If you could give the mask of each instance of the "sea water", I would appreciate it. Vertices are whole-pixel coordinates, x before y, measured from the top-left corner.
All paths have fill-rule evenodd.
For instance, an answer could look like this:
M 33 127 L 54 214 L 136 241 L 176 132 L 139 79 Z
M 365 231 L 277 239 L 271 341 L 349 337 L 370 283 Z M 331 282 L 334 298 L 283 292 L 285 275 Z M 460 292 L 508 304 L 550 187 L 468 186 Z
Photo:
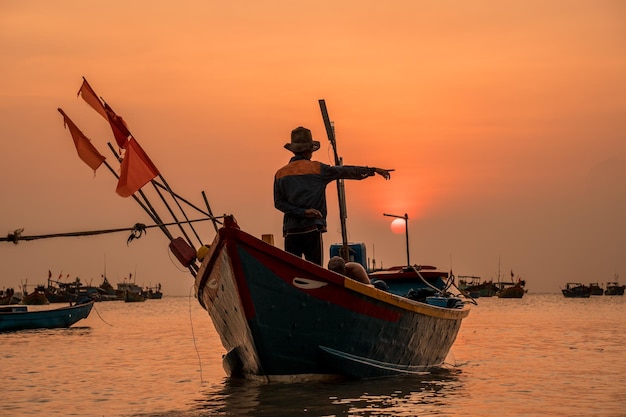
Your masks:
M 193 297 L 166 297 L 141 303 L 126 303 L 119 301 L 96 303 L 89 317 L 69 329 L 39 330 L 0 334 L 0 369 L 2 373 L 0 416 L 307 416 L 626 416 L 626 297 L 597 296 L 586 299 L 568 299 L 559 294 L 527 294 L 521 299 L 480 298 L 464 321 L 445 368 L 416 376 L 330 383 L 268 384 L 226 378 L 220 359 L 225 352 L 208 316 Z

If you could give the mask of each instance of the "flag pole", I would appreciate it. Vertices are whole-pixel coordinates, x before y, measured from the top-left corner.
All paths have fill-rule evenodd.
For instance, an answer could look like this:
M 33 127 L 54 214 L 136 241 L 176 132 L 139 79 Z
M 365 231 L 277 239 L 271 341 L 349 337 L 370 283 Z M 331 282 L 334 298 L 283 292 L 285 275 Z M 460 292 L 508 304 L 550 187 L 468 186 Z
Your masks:
M 189 220 L 185 212 L 178 201 L 169 185 L 163 176 L 159 173 L 158 175 L 161 180 L 172 198 L 187 221 Z M 201 246 L 204 244 L 194 228 L 190 223 L 189 226 L 193 232 Z M 158 189 L 154 183 L 153 179 L 153 185 L 158 194 L 159 194 L 168 208 L 169 210 L 169 207 Z M 176 219 L 175 214 L 170 210 L 172 216 Z M 189 243 L 192 244 L 191 240 L 185 235 Z M 182 225 L 181 228 L 182 231 Z
M 201 191 L 206 206 L 210 217 L 213 223 L 214 228 L 217 234 L 218 231 L 217 220 L 215 217 L 214 217 L 207 198 L 205 192 L 203 191 Z
M 147 198 L 141 189 L 138 191 L 147 204 L 145 204 L 134 194 L 132 194 L 133 199 L 139 204 L 166 236 L 171 242 L 175 239 L 173 237 L 163 222 L 158 215 L 156 211 Z M 199 268 L 194 262 L 187 267 L 194 278 L 196 277 L 196 273 Z M 119 176 L 107 161 L 103 161 L 103 162 L 114 176 L 119 180 Z M 116 153 L 109 142 L 108 144 L 115 155 Z M 181 227 L 179 222 L 177 220 L 176 223 Z
M 152 217 L 156 224 L 164 224 L 157 212 L 152 205 L 141 189 L 137 190 L 145 202 L 145 206 L 134 193 L 132 196 L 144 209 L 148 214 Z M 107 143 L 107 144 L 115 157 L 119 162 L 120 158 L 110 142 Z M 171 242 L 174 238 L 166 227 L 163 227 L 162 230 Z M 113 173 L 115 177 L 119 180 L 119 176 L 108 163 L 107 166 Z
M 193 244 L 190 238 L 180 223 L 180 222 L 172 209 L 159 189 L 153 182 L 153 180 L 151 180 L 152 185 L 156 192 L 174 220 L 178 225 L 181 231 L 189 244 L 193 247 Z M 202 243 L 196 232 L 194 228 L 190 225 L 192 230 L 202 245 Z M 183 213 L 184 217 L 188 220 L 187 216 Z M 180 204 L 179 207 L 180 209 Z M 182 207 L 181 210 L 182 212 Z
M 173 240 L 173 237 L 156 212 L 149 202 L 147 198 L 140 189 L 139 191 L 146 203 L 145 205 L 135 194 L 131 196 L 144 210 L 150 217 L 159 227 L 169 240 Z M 119 176 L 117 173 L 106 160 L 102 162 L 105 164 L 105 165 L 115 177 L 115 178 L 119 180 Z

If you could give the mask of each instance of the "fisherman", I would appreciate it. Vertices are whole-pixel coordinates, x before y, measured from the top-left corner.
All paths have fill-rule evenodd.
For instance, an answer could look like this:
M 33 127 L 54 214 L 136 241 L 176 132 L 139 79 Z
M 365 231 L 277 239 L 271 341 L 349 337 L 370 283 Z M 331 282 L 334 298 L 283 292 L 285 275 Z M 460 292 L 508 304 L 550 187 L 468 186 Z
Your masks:
M 310 130 L 301 126 L 291 131 L 291 142 L 283 146 L 294 154 L 287 165 L 281 168 L 276 172 L 274 182 L 274 203 L 276 208 L 284 213 L 283 224 L 284 250 L 321 266 L 323 262 L 323 246 L 322 233 L 327 232 L 327 209 L 325 192 L 327 184 L 338 179 L 348 179 L 361 180 L 377 174 L 389 181 L 391 170 L 360 166 L 332 166 L 316 161 L 311 161 L 312 154 L 320 148 L 320 142 L 313 140 Z

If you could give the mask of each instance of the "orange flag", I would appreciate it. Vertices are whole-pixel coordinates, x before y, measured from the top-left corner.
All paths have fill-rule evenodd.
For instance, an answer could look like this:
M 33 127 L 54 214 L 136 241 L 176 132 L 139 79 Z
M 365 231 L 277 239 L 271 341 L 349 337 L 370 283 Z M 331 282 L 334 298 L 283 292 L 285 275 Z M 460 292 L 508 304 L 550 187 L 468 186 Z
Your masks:
M 120 176 L 116 190 L 119 195 L 123 197 L 128 197 L 132 195 L 160 173 L 136 140 L 131 137 L 128 141 L 125 154 L 121 164 L 121 169 Z
M 126 124 L 122 117 L 117 115 L 107 103 L 104 103 L 104 107 L 107 114 L 110 125 L 117 143 L 120 148 L 126 148 L 128 142 L 128 138 L 133 136 L 128 129 Z
M 120 148 L 126 148 L 128 138 L 132 136 L 123 119 L 115 113 L 109 105 L 100 99 L 84 77 L 83 78 L 83 82 L 78 92 L 78 93 L 88 104 L 108 121 L 111 127 L 117 143 Z
M 79 95 L 95 110 L 100 114 L 108 121 L 108 116 L 106 111 L 100 99 L 84 77 L 83 78 L 83 82 L 78 92 L 78 96 Z
M 62 109 L 58 108 L 58 110 L 62 115 L 64 119 L 64 123 L 69 129 L 73 139 L 79 158 L 95 171 L 96 171 L 106 158 L 98 152 L 91 142 L 78 128 L 64 112 Z

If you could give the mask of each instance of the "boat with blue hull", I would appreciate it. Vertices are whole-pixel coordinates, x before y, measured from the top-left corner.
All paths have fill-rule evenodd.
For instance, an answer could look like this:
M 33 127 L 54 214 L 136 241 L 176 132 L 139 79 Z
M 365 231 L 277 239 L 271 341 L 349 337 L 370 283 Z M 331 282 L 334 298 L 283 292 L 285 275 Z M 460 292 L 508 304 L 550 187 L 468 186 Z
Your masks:
M 383 215 L 405 219 L 407 266 L 370 274 L 370 284 L 352 279 L 274 247 L 272 234 L 259 239 L 241 230 L 232 215 L 214 217 L 203 191 L 206 210 L 197 207 L 174 192 L 134 138 L 125 122 L 101 99 L 84 79 L 78 94 L 110 123 L 118 145 L 125 149 L 117 191 L 122 196 L 131 197 L 150 215 L 155 225 L 136 224 L 127 243 L 141 236 L 147 227 L 159 227 L 169 239 L 169 249 L 195 279 L 194 285 L 198 301 L 208 313 L 226 351 L 223 362 L 227 375 L 270 381 L 318 380 L 349 377 L 364 378 L 417 373 L 442 365 L 458 334 L 462 321 L 469 313 L 469 307 L 461 298 L 448 292 L 455 283 L 450 273 L 409 264 L 408 216 Z M 202 218 L 180 222 L 174 215 L 174 223 L 163 223 L 143 192 L 136 194 L 148 182 L 167 191 L 182 212 L 181 200 L 202 214 Z M 89 148 L 89 166 L 95 169 L 102 164 L 115 171 L 63 111 L 58 108 L 76 144 Z M 337 181 L 342 235 L 342 259 L 349 262 L 345 206 L 345 192 L 342 181 Z M 318 100 L 324 123 L 335 158 L 335 165 L 343 165 L 337 152 L 333 125 L 329 118 L 324 100 Z M 216 235 L 211 245 L 205 245 L 191 223 L 212 220 Z M 142 174 L 130 181 L 128 156 L 141 160 Z M 185 237 L 171 235 L 170 227 L 178 226 Z M 166 196 L 156 189 L 166 206 Z M 186 234 L 185 228 L 193 229 L 194 233 Z M 195 248 L 194 235 L 200 246 Z
M 79 303 L 65 307 L 52 309 L 29 311 L 27 306 L 21 305 L 6 306 L 0 307 L 0 332 L 16 331 L 20 330 L 37 329 L 68 328 L 77 322 L 88 317 L 93 306 L 94 300 L 85 300 L 85 302 Z
M 432 268 L 404 267 L 373 273 L 369 277 L 385 281 L 391 289 L 386 291 L 351 279 L 292 255 L 242 231 L 232 216 L 227 216 L 196 276 L 195 287 L 200 304 L 207 310 L 226 350 L 224 365 L 228 375 L 275 381 L 320 380 L 341 377 L 367 378 L 420 372 L 442 364 L 455 340 L 463 319 L 469 314 L 469 308 L 459 297 L 444 297 L 449 274 Z M 413 298 L 398 294 L 407 294 L 412 289 Z

